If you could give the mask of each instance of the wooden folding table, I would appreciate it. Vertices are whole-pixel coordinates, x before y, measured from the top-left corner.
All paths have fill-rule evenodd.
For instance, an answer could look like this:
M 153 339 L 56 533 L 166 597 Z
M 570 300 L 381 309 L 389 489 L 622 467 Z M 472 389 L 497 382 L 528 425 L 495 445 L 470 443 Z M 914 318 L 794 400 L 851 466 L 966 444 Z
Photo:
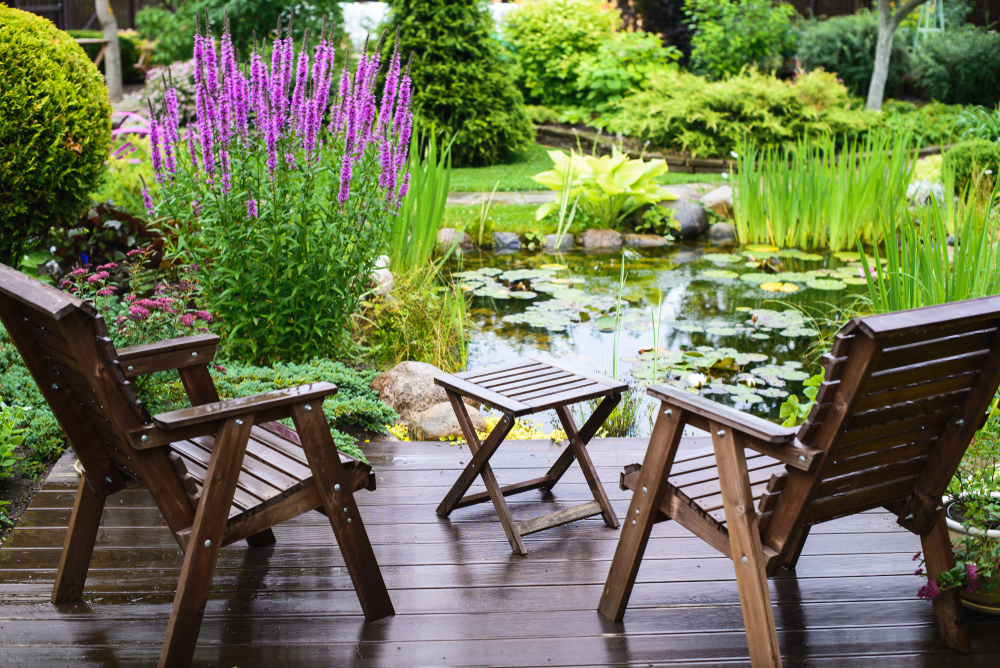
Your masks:
M 618 520 L 590 459 L 586 446 L 618 404 L 627 384 L 601 376 L 568 370 L 555 362 L 523 359 L 508 364 L 435 378 L 435 383 L 445 388 L 473 457 L 437 509 L 439 516 L 447 517 L 456 509 L 492 500 L 513 551 L 526 555 L 523 536 L 588 517 L 601 515 L 608 527 L 619 528 Z M 512 429 L 517 418 L 555 408 L 570 443 L 546 474 L 537 478 L 500 487 L 488 462 Z M 504 497 L 535 489 L 550 490 L 566 472 L 574 460 L 578 460 L 595 501 L 516 523 Z M 463 397 L 474 399 L 504 413 L 500 420 L 484 442 L 480 442 L 470 420 Z M 568 407 L 573 404 L 604 397 L 582 428 L 577 429 Z M 466 494 L 477 476 L 481 476 L 487 492 Z

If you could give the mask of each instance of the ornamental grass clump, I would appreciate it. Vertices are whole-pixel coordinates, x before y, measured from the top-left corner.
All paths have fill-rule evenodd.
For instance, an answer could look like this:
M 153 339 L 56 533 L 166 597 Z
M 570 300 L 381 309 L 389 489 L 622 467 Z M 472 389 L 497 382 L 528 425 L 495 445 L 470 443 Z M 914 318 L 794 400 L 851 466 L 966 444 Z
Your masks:
M 154 114 L 150 136 L 152 160 L 159 186 L 156 204 L 147 194 L 147 204 L 172 239 L 167 255 L 173 263 L 198 265 L 198 277 L 223 337 L 226 355 L 260 363 L 303 360 L 342 353 L 352 345 L 347 324 L 356 311 L 408 188 L 407 158 L 412 127 L 410 76 L 401 70 L 400 50 L 392 51 L 380 101 L 374 94 L 380 68 L 380 49 L 362 54 L 352 77 L 345 59 L 335 88 L 335 50 L 325 27 L 311 49 L 307 33 L 296 55 L 292 38 L 279 32 L 267 64 L 261 48 L 255 48 L 247 64 L 239 65 L 227 25 L 220 42 L 198 30 L 194 40 L 196 119 L 190 131 L 180 131 L 176 91 L 167 83 L 162 113 Z

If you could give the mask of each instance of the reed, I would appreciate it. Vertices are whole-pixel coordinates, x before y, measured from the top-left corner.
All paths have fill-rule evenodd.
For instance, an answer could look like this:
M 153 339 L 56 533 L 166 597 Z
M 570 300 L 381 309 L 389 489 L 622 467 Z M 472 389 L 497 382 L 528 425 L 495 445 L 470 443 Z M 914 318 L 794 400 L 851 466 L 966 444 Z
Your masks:
M 859 236 L 865 244 L 874 245 L 881 241 L 882 227 L 876 223 L 883 216 L 896 216 L 906 205 L 906 189 L 913 172 L 912 141 L 908 133 L 871 132 L 862 139 L 843 143 L 838 153 L 834 138 L 829 136 L 819 140 L 802 140 L 792 149 L 774 147 L 761 149 L 746 141 L 736 159 L 738 170 L 734 203 L 736 229 L 741 242 L 790 248 L 844 250 L 852 247 Z
M 439 149 L 437 139 L 430 134 L 424 142 L 423 158 L 418 148 L 420 143 L 415 134 L 412 140 L 409 161 L 410 185 L 398 214 L 394 219 L 389 241 L 389 253 L 393 273 L 398 276 L 427 266 L 436 246 L 437 233 L 444 215 L 450 185 L 451 167 L 451 143 L 443 144 Z

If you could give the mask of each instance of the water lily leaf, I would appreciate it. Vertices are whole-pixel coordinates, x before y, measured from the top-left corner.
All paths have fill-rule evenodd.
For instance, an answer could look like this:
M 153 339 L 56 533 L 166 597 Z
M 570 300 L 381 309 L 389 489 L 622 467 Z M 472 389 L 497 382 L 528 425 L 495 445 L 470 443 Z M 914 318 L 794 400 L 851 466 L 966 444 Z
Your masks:
M 728 254 L 710 253 L 702 256 L 702 260 L 724 264 L 738 262 L 742 259 L 740 255 Z
M 795 292 L 799 290 L 798 286 L 792 283 L 772 282 L 760 284 L 760 289 L 771 292 L 784 292 L 786 293 Z
M 482 275 L 479 270 L 470 270 L 466 271 L 456 272 L 452 274 L 453 279 L 454 278 L 462 279 L 481 278 Z
M 567 265 L 560 264 L 554 263 L 547 264 L 543 264 L 540 268 L 544 270 L 550 270 L 555 271 L 567 269 Z
M 739 306 L 741 307 L 736 307 L 735 311 L 742 312 L 748 312 L 752 310 L 752 308 L 751 307 L 743 306 Z
M 731 327 L 709 327 L 705 329 L 706 333 L 718 336 L 729 336 L 734 335 L 738 332 L 735 328 Z
M 768 245 L 748 245 L 744 250 L 756 253 L 776 253 L 780 250 L 777 247 Z
M 795 259 L 806 261 L 819 261 L 823 259 L 822 255 L 804 252 L 798 249 L 782 249 L 775 254 L 779 257 Z
M 616 317 L 613 315 L 605 315 L 594 320 L 594 326 L 599 330 L 609 332 L 614 331 L 616 326 Z
M 478 289 L 473 294 L 478 297 L 485 297 L 497 299 L 509 299 L 511 296 L 511 292 L 505 289 L 500 289 L 488 287 Z
M 755 332 L 757 333 L 751 334 L 751 338 L 758 340 L 767 340 L 771 337 L 767 334 L 759 332 Z
M 547 279 L 553 276 L 555 272 L 541 269 L 525 269 L 521 270 L 514 270 L 502 272 L 497 279 L 504 281 L 516 281 L 540 279 Z
M 772 281 L 774 277 L 774 274 L 758 273 L 746 273 L 739 276 L 739 279 L 749 283 L 758 285 Z
M 750 363 L 767 361 L 770 357 L 768 355 L 761 353 L 738 353 L 735 357 L 736 363 L 742 366 Z
M 562 278 L 552 279 L 548 282 L 555 284 L 568 284 L 573 285 L 582 284 L 586 283 L 586 279 L 579 277 L 575 277 L 573 278 Z
M 704 328 L 701 326 L 693 324 L 683 324 L 679 325 L 674 325 L 674 329 L 685 332 L 692 333 L 699 333 L 704 331 Z
M 514 299 L 529 300 L 537 297 L 537 293 L 530 291 L 512 291 L 509 296 Z
M 852 276 L 850 277 L 845 277 L 841 280 L 845 283 L 849 285 L 867 285 L 867 280 L 864 278 L 856 276 Z
M 843 281 L 832 279 L 817 279 L 819 278 L 807 281 L 806 286 L 809 288 L 821 290 L 841 290 L 846 289 L 846 285 Z
M 808 336 L 812 337 L 820 335 L 818 330 L 806 327 L 790 327 L 780 331 L 781 336 L 791 337 Z
M 765 388 L 760 388 L 756 389 L 756 394 L 765 397 L 775 398 L 779 398 L 787 396 L 788 392 L 781 390 L 776 387 L 767 387 Z
M 833 254 L 835 258 L 844 261 L 857 261 L 861 260 L 859 252 L 841 251 Z
M 725 279 L 734 279 L 738 277 L 738 273 L 731 271 L 719 269 L 715 269 L 702 271 L 700 275 L 708 278 Z

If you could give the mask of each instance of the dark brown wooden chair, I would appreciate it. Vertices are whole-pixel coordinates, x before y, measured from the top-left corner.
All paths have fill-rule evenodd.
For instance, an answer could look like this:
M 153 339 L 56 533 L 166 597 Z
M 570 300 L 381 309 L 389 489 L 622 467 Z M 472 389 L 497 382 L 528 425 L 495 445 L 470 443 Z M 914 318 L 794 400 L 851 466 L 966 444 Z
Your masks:
M 753 667 L 782 665 L 766 578 L 783 567 L 793 569 L 812 525 L 882 506 L 897 515 L 899 524 L 920 536 L 928 573 L 932 578 L 955 565 L 940 499 L 976 431 L 984 425 L 990 403 L 1000 383 L 1000 297 L 991 297 L 878 316 L 857 318 L 843 328 L 825 362 L 825 378 L 808 421 L 799 429 L 785 428 L 669 386 L 656 386 L 647 391 L 662 402 L 643 464 L 627 467 L 621 485 L 635 491 L 598 610 L 612 620 L 622 620 L 653 523 L 672 518 L 733 560 Z M 941 642 L 964 653 L 970 650 L 957 588 L 938 595 L 933 602 Z M 712 433 L 713 451 L 675 458 L 685 424 Z
M 56 579 L 51 602 L 63 603 L 81 598 L 106 499 L 134 480 L 146 486 L 185 556 L 158 666 L 186 666 L 191 663 L 220 548 L 245 538 L 252 547 L 275 543 L 271 526 L 315 509 L 328 516 L 367 620 L 371 621 L 395 614 L 352 492 L 376 487 L 370 467 L 337 452 L 321 407 L 325 397 L 337 392 L 334 384 L 317 383 L 234 400 L 220 401 L 208 370 L 219 341 L 215 335 L 204 335 L 115 350 L 101 316 L 87 303 L 0 264 L 0 317 L 84 467 Z M 177 368 L 193 407 L 150 417 L 136 397 L 131 380 L 140 375 Z M 275 421 L 291 417 L 295 431 Z

